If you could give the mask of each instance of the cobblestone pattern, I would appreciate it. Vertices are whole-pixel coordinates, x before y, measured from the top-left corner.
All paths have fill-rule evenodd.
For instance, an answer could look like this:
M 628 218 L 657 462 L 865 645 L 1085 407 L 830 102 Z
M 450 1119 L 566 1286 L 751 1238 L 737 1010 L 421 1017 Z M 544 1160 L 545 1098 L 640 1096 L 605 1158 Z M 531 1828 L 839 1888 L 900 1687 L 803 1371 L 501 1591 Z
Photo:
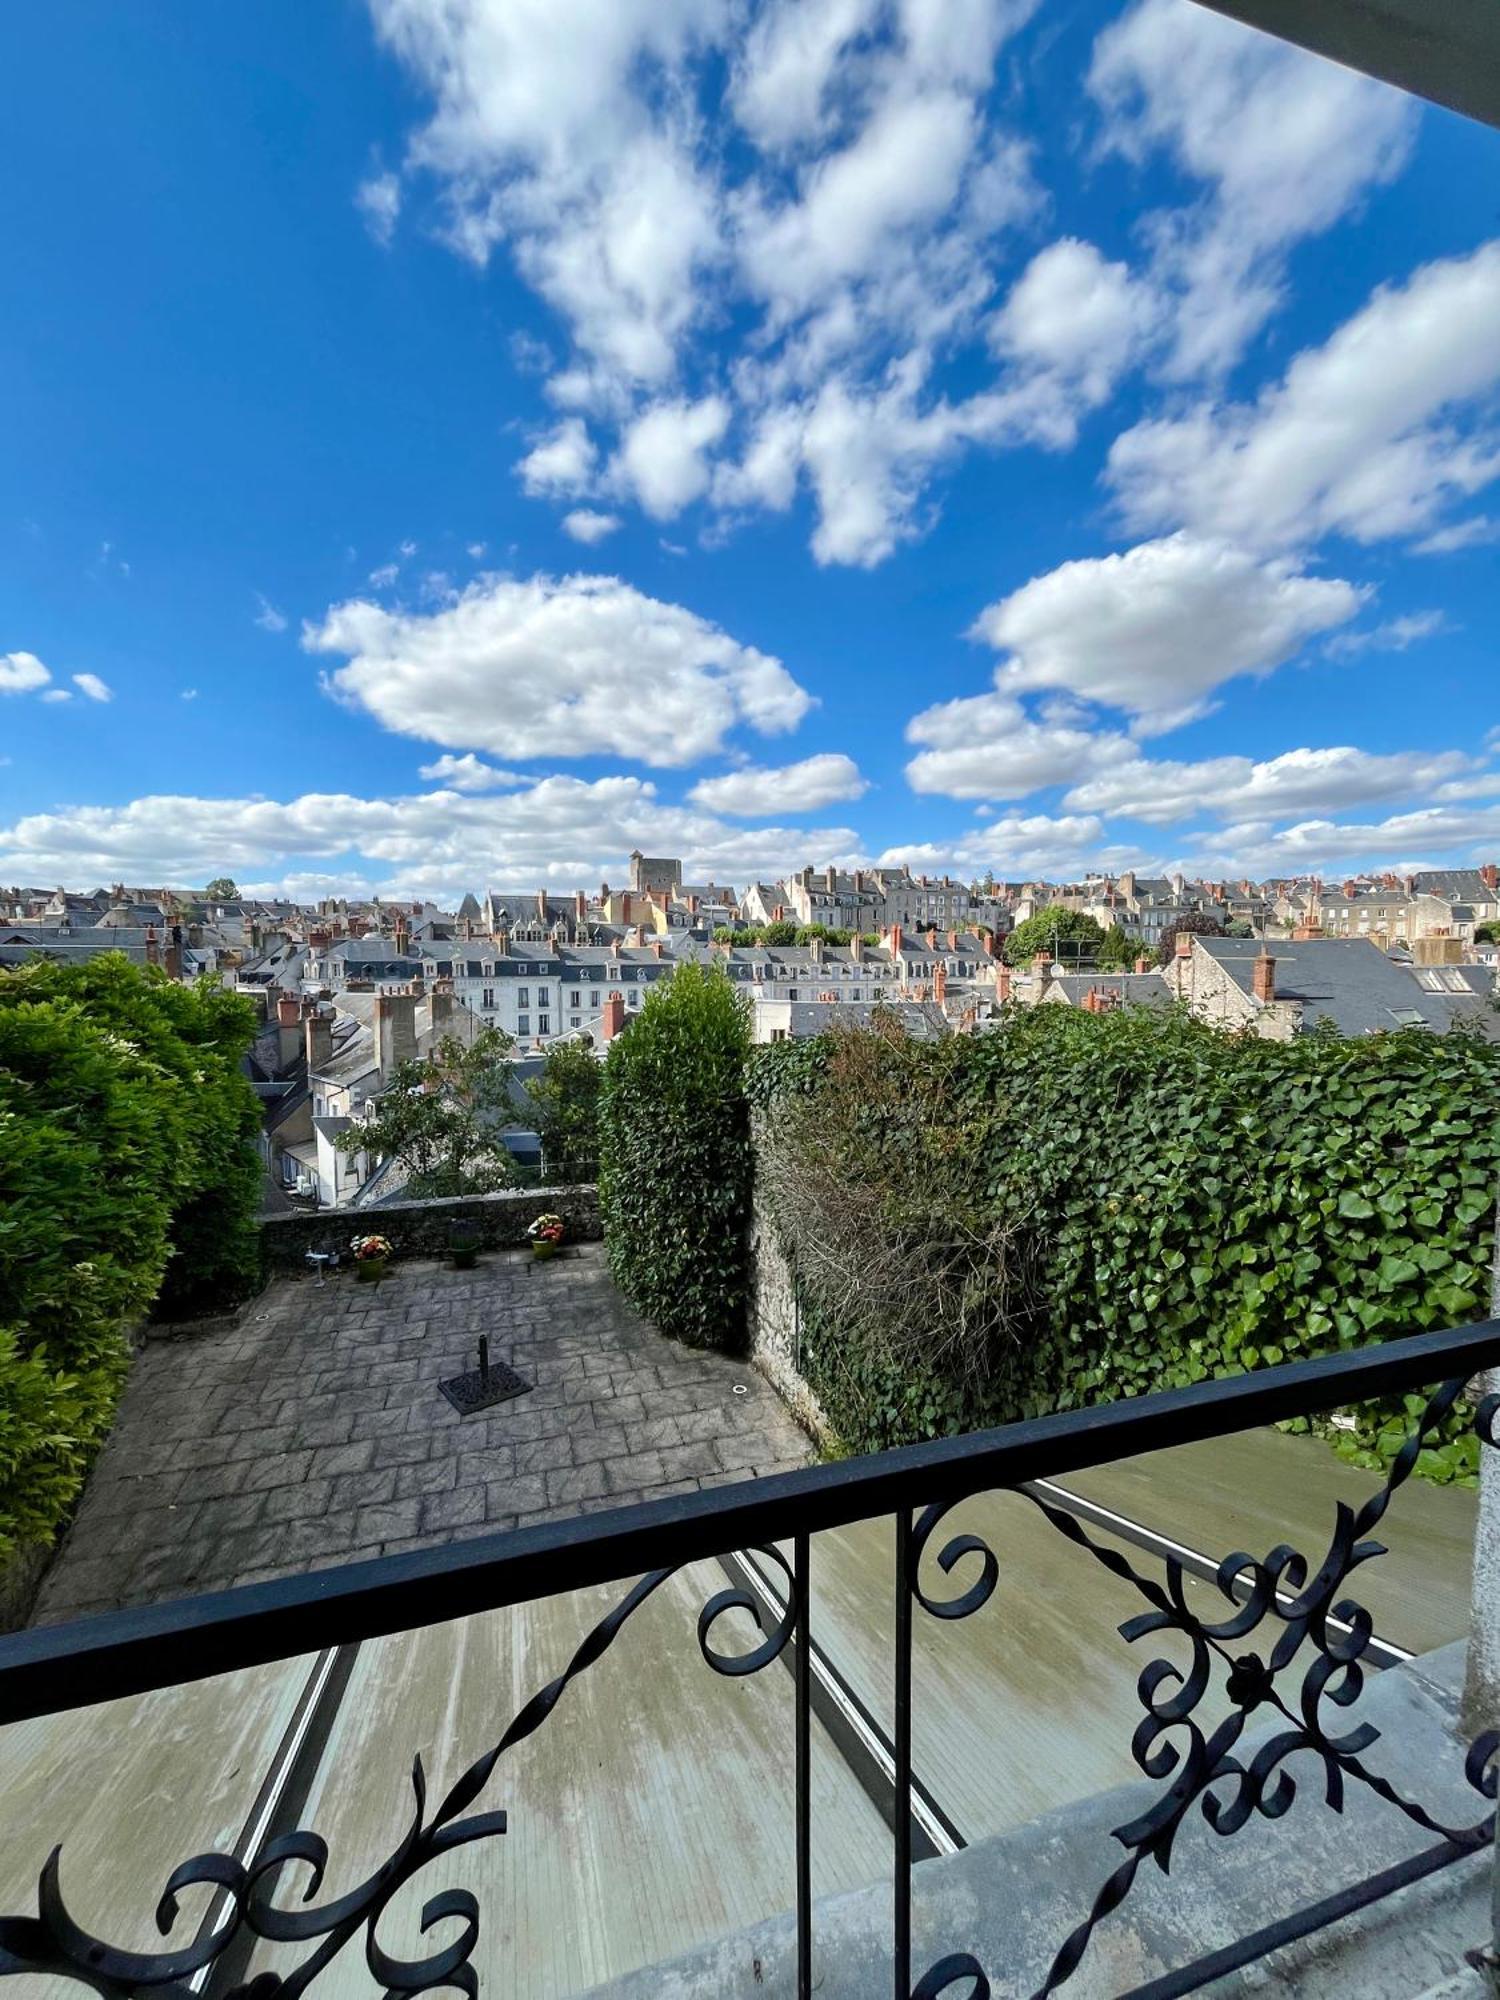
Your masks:
M 810 1446 L 766 1382 L 750 1365 L 676 1346 L 645 1325 L 613 1287 L 600 1244 L 579 1244 L 547 1264 L 520 1252 L 495 1253 L 466 1274 L 433 1262 L 400 1262 L 378 1286 L 345 1275 L 278 1280 L 241 1324 L 207 1336 L 153 1343 L 136 1362 L 113 1434 L 97 1462 L 77 1518 L 37 1600 L 36 1624 L 290 1574 L 788 1469 L 809 1460 Z M 473 1366 L 479 1333 L 536 1388 L 483 1414 L 460 1419 L 440 1395 L 437 1382 Z
M 449 1247 L 449 1232 L 457 1221 L 476 1224 L 479 1247 L 492 1250 L 524 1245 L 529 1224 L 542 1213 L 555 1212 L 565 1217 L 572 1242 L 597 1241 L 601 1234 L 597 1189 L 592 1183 L 564 1187 L 508 1190 L 494 1194 L 385 1204 L 363 1209 L 320 1210 L 266 1217 L 261 1222 L 262 1258 L 267 1271 L 303 1271 L 308 1251 L 345 1253 L 354 1234 L 379 1233 L 389 1237 L 398 1257 L 443 1256 Z

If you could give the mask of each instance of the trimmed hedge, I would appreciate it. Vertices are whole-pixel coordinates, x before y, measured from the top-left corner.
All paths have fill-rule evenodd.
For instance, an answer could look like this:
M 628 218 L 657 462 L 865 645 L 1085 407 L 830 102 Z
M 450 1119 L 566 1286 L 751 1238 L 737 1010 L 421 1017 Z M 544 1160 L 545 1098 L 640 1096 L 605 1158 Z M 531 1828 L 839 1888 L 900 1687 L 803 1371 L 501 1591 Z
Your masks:
M 171 1299 L 223 1306 L 258 1283 L 259 1163 L 251 1143 L 259 1118 L 253 1091 L 237 1067 L 255 1026 L 248 1006 L 216 989 L 190 991 L 111 953 L 79 968 L 37 964 L 0 976 L 0 1553 L 49 1538 L 66 1514 L 110 1424 L 129 1361 L 129 1328 L 151 1308 L 175 1267 Z
M 748 1112 L 743 1079 L 749 1044 L 748 1007 L 723 971 L 687 964 L 650 990 L 641 1010 L 609 1045 L 599 1105 L 599 1199 L 609 1263 L 621 1291 L 661 1332 L 692 1346 L 744 1351 L 749 1283 L 747 1237 L 752 1175 Z
M 900 1044 L 890 1060 L 937 1072 L 947 1110 L 941 1135 L 893 1134 L 887 1143 L 925 1144 L 958 1199 L 1008 1218 L 1033 1241 L 1034 1307 L 1025 1338 L 998 1350 L 978 1391 L 937 1370 L 894 1373 L 844 1304 L 837 1326 L 803 1276 L 804 1368 L 844 1442 L 859 1451 L 1152 1390 L 1481 1317 L 1487 1312 L 1500 1160 L 1500 1049 L 1469 1034 L 1405 1030 L 1351 1041 L 1321 1031 L 1281 1043 L 1228 1035 L 1181 1014 L 1132 1009 L 1101 1015 L 1046 1006 L 1014 1012 L 999 1032 L 938 1045 Z M 779 1096 L 827 1088 L 828 1047 L 787 1044 L 756 1052 L 750 1082 L 774 1143 Z M 1388 1461 L 1409 1424 L 1406 1407 L 1362 1411 L 1359 1433 L 1337 1437 L 1340 1452 L 1373 1469 Z M 1436 1479 L 1472 1478 L 1478 1445 L 1458 1420 L 1418 1469 Z

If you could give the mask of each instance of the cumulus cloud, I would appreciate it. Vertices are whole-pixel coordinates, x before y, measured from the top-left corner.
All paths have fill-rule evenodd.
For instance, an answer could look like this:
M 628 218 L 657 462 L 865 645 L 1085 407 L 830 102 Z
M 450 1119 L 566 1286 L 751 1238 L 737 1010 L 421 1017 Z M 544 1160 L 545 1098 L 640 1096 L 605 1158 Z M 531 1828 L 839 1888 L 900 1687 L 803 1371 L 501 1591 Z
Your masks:
M 651 598 L 614 578 L 599 576 L 517 579 L 482 577 L 440 610 L 422 616 L 358 599 L 333 607 L 321 624 L 304 627 L 303 644 L 311 651 L 348 657 L 328 678 L 332 694 L 400 733 L 451 746 L 508 755 L 578 757 L 612 751 L 656 765 L 684 765 L 719 751 L 729 731 L 741 723 L 767 736 L 794 729 L 811 705 L 811 698 L 774 659 L 683 608 Z
M 0 655 L 0 695 L 31 692 L 47 685 L 51 678 L 50 672 L 38 657 L 29 652 L 17 651 Z
M 1064 804 L 1075 811 L 1122 815 L 1154 824 L 1165 824 L 1209 812 L 1220 818 L 1265 819 L 1301 812 L 1326 814 L 1380 801 L 1429 795 L 1441 784 L 1472 768 L 1472 759 L 1461 752 L 1405 752 L 1380 755 L 1344 746 L 1322 749 L 1298 748 L 1259 763 L 1237 755 L 1187 762 L 1138 758 L 1119 762 L 1068 791 Z
M 1088 868 L 1117 870 L 1132 866 L 1149 867 L 1154 859 L 1138 849 L 1109 841 L 1103 821 L 1092 815 L 1009 815 L 988 820 L 951 842 L 922 842 L 891 846 L 879 856 L 878 866 L 906 865 L 916 871 L 953 873 L 966 877 L 989 870 L 1006 879 L 1074 879 Z
M 592 484 L 597 460 L 597 449 L 582 418 L 574 416 L 566 418 L 519 461 L 518 469 L 526 492 L 537 497 L 569 497 L 587 491 Z
M 400 214 L 402 203 L 402 185 L 398 174 L 382 171 L 370 177 L 356 191 L 355 202 L 373 239 L 382 246 L 390 244 Z
M 1218 685 L 1244 674 L 1263 676 L 1295 655 L 1307 640 L 1349 620 L 1364 601 L 1362 590 L 1345 581 L 1308 576 L 1291 558 L 1260 560 L 1222 542 L 1179 534 L 1112 555 L 1069 562 L 1023 586 L 981 613 L 972 632 L 1005 654 L 994 676 L 1001 695 L 1048 687 L 1128 711 L 1141 729 L 1166 728 L 1200 710 L 1204 700 Z
M 660 402 L 647 409 L 625 430 L 612 472 L 618 489 L 633 493 L 645 510 L 656 519 L 670 519 L 706 491 L 711 473 L 707 455 L 723 436 L 730 421 L 729 405 L 717 394 L 693 402 L 680 400 Z
M 1447 554 L 1500 541 L 1500 521 L 1485 515 L 1477 515 L 1438 529 L 1415 544 L 1415 552 L 1423 554 Z
M 1099 34 L 1087 83 L 1103 114 L 1102 147 L 1139 163 L 1162 151 L 1203 191 L 1198 201 L 1148 218 L 1154 281 L 1171 300 L 1172 336 L 1167 371 L 1181 378 L 1221 371 L 1234 362 L 1282 299 L 1286 254 L 1296 242 L 1328 230 L 1372 189 L 1392 180 L 1406 161 L 1419 110 L 1408 95 L 1183 0 L 1145 0 Z
M 561 525 L 565 533 L 578 542 L 591 546 L 601 542 L 621 526 L 620 516 L 614 514 L 584 508 L 571 511 L 563 517 Z
M 1054 374 L 1060 397 L 1092 409 L 1107 401 L 1123 371 L 1136 360 L 1155 329 L 1161 306 L 1150 287 L 1133 278 L 1124 263 L 1107 261 L 1092 243 L 1063 237 L 1037 254 L 1017 281 L 989 328 L 995 350 L 1032 370 Z
M 1432 806 L 1371 822 L 1338 822 L 1316 817 L 1280 829 L 1261 821 L 1231 825 L 1197 847 L 1193 865 L 1217 872 L 1263 876 L 1303 874 L 1358 867 L 1389 869 L 1401 872 L 1460 859 L 1472 863 L 1490 858 L 1500 843 L 1500 804 L 1474 807 Z
M 434 761 L 420 767 L 419 774 L 423 779 L 436 783 L 448 789 L 463 792 L 482 792 L 529 782 L 520 775 L 488 764 L 470 752 L 460 756 L 446 753 Z
M 690 801 L 706 809 L 739 817 L 760 817 L 817 810 L 830 804 L 856 800 L 868 790 L 868 784 L 847 754 L 823 753 L 780 768 L 744 767 L 720 776 L 702 780 L 689 792 Z
M 1305 350 L 1253 404 L 1201 403 L 1179 416 L 1148 419 L 1121 435 L 1110 450 L 1107 474 L 1127 523 L 1136 530 L 1181 525 L 1263 548 L 1308 542 L 1335 531 L 1367 544 L 1431 529 L 1451 503 L 1479 491 L 1500 473 L 1500 436 L 1483 421 L 1500 383 L 1500 242 L 1490 242 L 1471 254 L 1429 263 L 1402 285 L 1384 286 L 1322 346 Z M 1457 422 L 1465 411 L 1479 414 L 1478 429 Z
M 1071 782 L 1101 764 L 1135 754 L 1131 740 L 1118 732 L 1098 731 L 1086 726 L 1087 718 L 1063 714 L 1034 718 L 1017 699 L 997 692 L 939 703 L 911 718 L 906 733 L 909 741 L 926 746 L 906 766 L 907 781 L 916 792 L 965 799 L 1016 799 L 1038 789 Z
M 72 675 L 72 679 L 76 687 L 90 700 L 99 703 L 108 703 L 113 700 L 113 691 L 102 678 L 91 672 L 79 672 Z
M 623 880 L 631 849 L 680 854 L 693 873 L 728 882 L 787 871 L 809 846 L 847 866 L 859 860 L 858 838 L 847 828 L 731 828 L 704 812 L 662 804 L 652 783 L 624 775 L 584 781 L 554 775 L 502 796 L 469 797 L 446 790 L 397 798 L 314 792 L 283 801 L 244 797 L 151 796 L 119 806 L 71 807 L 29 815 L 0 828 L 0 876 L 6 879 L 200 881 L 227 868 L 243 879 L 363 880 L 389 894 L 401 891 L 456 900 L 466 888 Z

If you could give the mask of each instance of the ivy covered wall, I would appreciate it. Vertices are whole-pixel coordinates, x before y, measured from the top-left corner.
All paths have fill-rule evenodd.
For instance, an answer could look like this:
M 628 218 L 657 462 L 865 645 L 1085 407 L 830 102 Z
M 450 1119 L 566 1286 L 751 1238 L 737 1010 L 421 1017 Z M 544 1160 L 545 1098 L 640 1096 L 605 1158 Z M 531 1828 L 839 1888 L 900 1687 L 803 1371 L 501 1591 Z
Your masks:
M 748 1073 L 757 1119 L 760 1184 L 798 1277 L 803 1371 L 846 1446 L 864 1451 L 1480 1318 L 1487 1311 L 1500 1159 L 1500 1049 L 1469 1035 L 1406 1030 L 1351 1041 L 1320 1032 L 1280 1044 L 1223 1034 L 1181 1014 L 1019 1009 L 1000 1032 L 928 1046 L 895 1037 L 839 1036 L 757 1050 Z M 1376 1467 L 1404 1433 L 1404 1409 L 1361 1410 L 1358 1431 L 1335 1438 L 1343 1454 Z M 1478 1444 L 1455 1421 L 1449 1441 L 1424 1455 L 1421 1471 L 1433 1478 L 1471 1478 Z

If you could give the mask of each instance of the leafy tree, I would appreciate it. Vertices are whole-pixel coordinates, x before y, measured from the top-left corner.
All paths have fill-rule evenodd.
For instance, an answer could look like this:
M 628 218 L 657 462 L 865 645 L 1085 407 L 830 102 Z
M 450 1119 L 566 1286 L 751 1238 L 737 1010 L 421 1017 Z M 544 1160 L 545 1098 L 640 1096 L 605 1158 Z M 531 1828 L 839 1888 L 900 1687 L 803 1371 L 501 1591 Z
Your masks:
M 1099 970 L 1109 972 L 1131 972 L 1144 949 L 1140 940 L 1130 936 L 1116 923 L 1105 931 L 1096 954 L 1095 962 Z
M 1076 960 L 1096 961 L 1106 933 L 1095 919 L 1082 912 L 1048 906 L 1019 924 L 1009 935 L 1003 947 L 1006 961 L 1013 966 L 1029 964 L 1040 951 L 1047 951 L 1061 966 Z
M 818 942 L 837 947 L 847 946 L 850 941 L 852 934 L 848 929 L 815 924 L 797 927 L 794 942 L 800 946 Z
M 233 879 L 227 876 L 213 878 L 206 886 L 204 893 L 206 899 L 215 902 L 225 902 L 239 900 L 239 892 Z
M 1500 942 L 1500 923 L 1489 921 L 1477 926 L 1474 934 L 1475 942 L 1492 944 Z
M 755 936 L 758 943 L 769 946 L 790 946 L 797 942 L 797 926 L 789 920 L 782 920 L 758 927 Z
M 1224 928 L 1224 935 L 1239 939 L 1252 939 L 1256 935 L 1253 925 L 1246 919 L 1233 919 Z
M 690 1346 L 743 1350 L 748 1289 L 747 1223 L 753 1170 L 743 1070 L 749 1047 L 748 1003 L 722 969 L 688 964 L 651 989 L 640 1012 L 609 1045 L 600 1104 L 599 1198 L 611 1268 L 624 1294 L 664 1333 Z
M 581 1040 L 557 1043 L 548 1051 L 541 1075 L 525 1085 L 543 1148 L 544 1172 L 552 1179 L 565 1181 L 588 1180 L 597 1176 L 599 1101 L 603 1070 L 590 1042 Z
M 1159 947 L 1159 959 L 1164 966 L 1175 956 L 1177 939 L 1182 936 L 1221 936 L 1225 934 L 1222 924 L 1216 919 L 1204 913 L 1190 912 L 1185 914 L 1164 932 Z
M 396 1065 L 387 1088 L 364 1123 L 340 1135 L 341 1150 L 398 1159 L 406 1168 L 408 1193 L 415 1199 L 486 1193 L 514 1184 L 515 1172 L 501 1133 L 514 1118 L 509 1057 L 514 1042 L 500 1030 L 487 1026 L 469 1044 L 452 1035 L 441 1038 L 427 1059 L 409 1059 Z

